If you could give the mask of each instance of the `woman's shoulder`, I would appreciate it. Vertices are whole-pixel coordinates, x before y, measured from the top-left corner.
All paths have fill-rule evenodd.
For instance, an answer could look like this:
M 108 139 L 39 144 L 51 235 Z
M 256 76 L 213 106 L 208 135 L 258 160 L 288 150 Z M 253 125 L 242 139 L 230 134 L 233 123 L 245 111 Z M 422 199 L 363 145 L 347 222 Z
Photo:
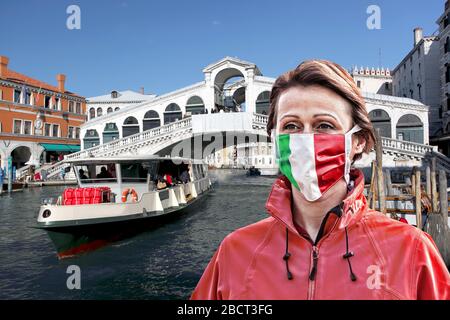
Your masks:
M 226 236 L 222 242 L 221 246 L 232 247 L 238 246 L 241 248 L 244 246 L 248 247 L 252 247 L 257 246 L 260 242 L 264 240 L 274 225 L 275 220 L 272 216 L 255 223 L 242 227 L 232 232 Z
M 369 209 L 364 216 L 362 222 L 367 226 L 368 230 L 373 236 L 378 238 L 381 237 L 383 238 L 388 237 L 395 237 L 399 240 L 403 239 L 405 241 L 417 240 L 423 237 L 424 232 L 418 228 L 414 226 L 394 219 L 380 212 L 375 210 Z

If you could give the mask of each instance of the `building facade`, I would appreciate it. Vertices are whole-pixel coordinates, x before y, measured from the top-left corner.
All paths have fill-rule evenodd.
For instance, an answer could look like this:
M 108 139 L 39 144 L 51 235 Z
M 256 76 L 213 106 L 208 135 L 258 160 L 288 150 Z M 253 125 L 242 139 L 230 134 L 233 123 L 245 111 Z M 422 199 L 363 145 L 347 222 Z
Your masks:
M 405 97 L 416 100 L 421 102 L 429 107 L 430 133 L 431 138 L 437 136 L 442 128 L 442 112 L 440 95 L 441 89 L 440 70 L 440 64 L 439 37 L 436 36 L 424 37 L 422 28 L 414 28 L 414 44 L 413 48 L 398 65 L 393 71 L 393 95 L 400 97 Z
M 14 71 L 9 68 L 9 58 L 0 55 L 0 164 L 2 168 L 6 167 L 10 156 L 12 157 L 12 164 L 17 169 L 31 163 L 38 166 L 42 164 L 57 160 L 58 155 L 74 152 L 80 150 L 80 137 L 81 127 L 85 121 L 86 104 L 85 98 L 65 90 L 65 75 L 57 74 L 57 87 Z
M 392 77 L 389 69 L 371 68 L 370 70 L 367 66 L 366 69 L 362 68 L 355 67 L 349 71 L 355 82 L 362 92 L 366 92 L 370 93 L 388 95 L 392 95 Z
M 445 4 L 444 13 L 440 16 L 436 22 L 439 26 L 439 50 L 440 54 L 439 65 L 439 74 L 441 82 L 440 93 L 440 101 L 442 112 L 440 116 L 441 120 L 441 127 L 440 134 L 433 138 L 432 142 L 438 145 L 442 152 L 448 156 L 450 156 L 450 25 L 450 2 L 446 0 Z

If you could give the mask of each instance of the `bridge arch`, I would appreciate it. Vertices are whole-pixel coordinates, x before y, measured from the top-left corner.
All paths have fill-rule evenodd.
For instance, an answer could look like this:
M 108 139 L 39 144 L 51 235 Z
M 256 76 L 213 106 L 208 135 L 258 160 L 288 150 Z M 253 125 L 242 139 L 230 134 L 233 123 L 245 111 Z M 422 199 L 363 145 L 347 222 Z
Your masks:
M 375 130 L 379 129 L 380 135 L 380 136 L 390 138 L 392 138 L 391 125 L 391 119 L 389 115 L 385 110 L 379 109 L 375 109 L 369 112 L 369 117 L 372 123 Z
M 138 121 L 135 117 L 131 116 L 129 116 L 124 120 L 122 128 L 122 136 L 125 137 L 135 134 L 139 133 L 139 125 Z
M 108 107 L 107 110 L 107 114 L 109 114 L 113 112 L 113 108 L 112 107 Z
M 205 105 L 203 100 L 200 96 L 194 95 L 195 96 L 191 96 L 187 101 L 186 106 L 186 110 L 187 114 L 189 111 L 191 115 L 196 114 L 201 114 L 205 113 Z
M 214 89 L 215 111 L 223 110 L 228 112 L 229 111 L 235 111 L 239 110 L 245 101 L 246 94 L 245 89 L 245 77 L 244 73 L 239 70 L 235 68 L 229 67 L 231 68 L 225 68 L 218 72 L 214 78 Z
M 407 114 L 400 117 L 396 125 L 397 139 L 402 140 L 419 143 L 424 143 L 424 127 L 422 122 L 418 116 L 411 114 Z
M 161 121 L 158 112 L 154 110 L 150 110 L 146 112 L 143 119 L 143 131 L 149 130 L 153 128 L 158 127 L 161 125 Z
M 174 103 L 170 103 L 166 108 L 164 112 L 164 124 L 167 124 L 172 122 L 177 121 L 182 119 L 182 112 L 178 104 Z
M 89 109 L 89 119 L 94 119 L 96 114 L 95 107 L 94 109 L 93 107 Z
M 103 115 L 103 109 L 100 107 L 98 107 L 97 110 L 97 117 L 99 117 Z
M 261 92 L 258 96 L 256 100 L 256 113 L 267 115 L 269 113 L 270 99 L 270 91 L 266 90 L 266 91 Z

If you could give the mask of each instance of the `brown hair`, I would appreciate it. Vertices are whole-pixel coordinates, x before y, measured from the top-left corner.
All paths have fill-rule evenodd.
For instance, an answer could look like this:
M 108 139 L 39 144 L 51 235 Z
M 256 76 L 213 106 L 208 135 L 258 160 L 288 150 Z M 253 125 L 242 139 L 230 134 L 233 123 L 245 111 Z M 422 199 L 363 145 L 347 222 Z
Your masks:
M 270 105 L 267 129 L 269 137 L 276 124 L 277 105 L 280 95 L 288 89 L 300 85 L 304 86 L 317 85 L 330 89 L 352 104 L 352 118 L 354 123 L 363 129 L 356 134 L 363 137 L 366 142 L 363 152 L 369 153 L 374 146 L 376 140 L 372 124 L 369 118 L 365 104 L 365 100 L 350 74 L 343 68 L 337 64 L 326 60 L 309 60 L 300 64 L 293 70 L 287 72 L 278 77 L 273 86 L 270 97 Z M 353 160 L 357 160 L 361 158 L 361 154 L 356 154 Z

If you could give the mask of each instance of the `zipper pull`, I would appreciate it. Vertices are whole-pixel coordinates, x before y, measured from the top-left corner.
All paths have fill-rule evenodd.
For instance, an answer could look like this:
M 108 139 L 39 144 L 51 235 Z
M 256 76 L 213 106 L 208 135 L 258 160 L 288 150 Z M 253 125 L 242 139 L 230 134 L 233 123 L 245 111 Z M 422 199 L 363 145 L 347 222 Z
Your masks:
M 315 245 L 313 248 L 312 256 L 313 254 L 313 266 L 312 268 L 309 276 L 309 280 L 314 281 L 317 270 L 318 253 L 318 249 Z

